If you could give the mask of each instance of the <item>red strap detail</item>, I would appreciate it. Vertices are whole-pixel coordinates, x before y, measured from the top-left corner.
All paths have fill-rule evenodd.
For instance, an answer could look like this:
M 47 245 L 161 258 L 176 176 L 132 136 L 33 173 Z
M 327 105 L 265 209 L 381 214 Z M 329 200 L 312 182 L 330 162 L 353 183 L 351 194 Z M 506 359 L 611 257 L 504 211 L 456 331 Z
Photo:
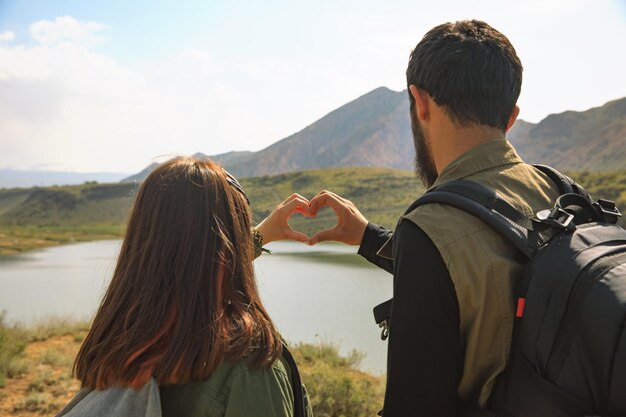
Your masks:
M 523 316 L 525 304 L 525 298 L 520 297 L 519 299 L 518 297 L 517 309 L 516 316 L 517 318 L 521 318 Z

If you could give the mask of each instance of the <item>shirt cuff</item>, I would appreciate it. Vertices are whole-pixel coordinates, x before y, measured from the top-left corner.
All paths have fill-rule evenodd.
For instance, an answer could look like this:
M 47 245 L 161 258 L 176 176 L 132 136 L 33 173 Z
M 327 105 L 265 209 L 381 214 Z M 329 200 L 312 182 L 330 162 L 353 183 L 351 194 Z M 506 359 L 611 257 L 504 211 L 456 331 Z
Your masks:
M 384 227 L 370 222 L 368 223 L 362 240 L 357 253 L 367 259 L 374 258 L 381 247 L 385 244 L 392 234 L 392 232 Z

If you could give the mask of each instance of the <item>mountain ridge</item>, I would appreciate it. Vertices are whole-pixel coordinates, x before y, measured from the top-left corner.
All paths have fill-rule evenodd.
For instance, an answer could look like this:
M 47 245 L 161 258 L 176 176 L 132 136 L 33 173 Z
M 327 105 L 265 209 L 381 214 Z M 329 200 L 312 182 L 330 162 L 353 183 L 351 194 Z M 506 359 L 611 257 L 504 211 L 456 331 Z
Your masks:
M 194 156 L 210 158 L 219 162 L 234 175 L 242 177 L 274 175 L 311 169 L 360 166 L 399 169 L 412 169 L 415 154 L 410 126 L 409 103 L 406 90 L 397 92 L 384 87 L 379 87 L 341 106 L 299 131 L 257 152 L 238 151 L 208 156 L 200 152 Z M 527 162 L 549 164 L 560 170 L 612 170 L 626 167 L 626 97 L 583 111 L 568 111 L 549 115 L 537 124 L 519 119 L 506 135 Z M 148 168 L 141 173 L 124 180 L 141 181 L 152 168 Z

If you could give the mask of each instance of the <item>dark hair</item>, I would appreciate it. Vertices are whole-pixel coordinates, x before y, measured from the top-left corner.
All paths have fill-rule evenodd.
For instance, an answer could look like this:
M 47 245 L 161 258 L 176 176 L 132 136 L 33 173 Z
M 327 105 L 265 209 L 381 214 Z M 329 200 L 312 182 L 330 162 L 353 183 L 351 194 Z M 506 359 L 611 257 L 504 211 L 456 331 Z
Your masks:
M 252 262 L 254 255 L 250 208 L 243 193 L 228 182 L 226 171 L 212 161 L 189 158 L 176 158 L 157 167 L 143 183 L 136 198 L 113 277 L 88 334 L 80 349 L 74 365 L 74 372 L 84 387 L 101 390 L 113 386 L 140 387 L 152 377 L 159 383 L 181 383 L 206 379 L 224 360 L 233 361 L 246 358 L 253 367 L 270 366 L 282 353 L 281 338 L 260 300 L 255 281 Z
M 504 35 L 484 22 L 475 20 L 465 20 L 452 23 L 446 23 L 435 27 L 427 33 L 411 53 L 406 73 L 408 86 L 413 85 L 426 91 L 437 104 L 442 107 L 454 122 L 462 126 L 477 124 L 487 125 L 505 130 L 520 93 L 522 80 L 522 65 L 512 45 Z M 409 97 L 412 103 L 414 99 L 409 91 Z

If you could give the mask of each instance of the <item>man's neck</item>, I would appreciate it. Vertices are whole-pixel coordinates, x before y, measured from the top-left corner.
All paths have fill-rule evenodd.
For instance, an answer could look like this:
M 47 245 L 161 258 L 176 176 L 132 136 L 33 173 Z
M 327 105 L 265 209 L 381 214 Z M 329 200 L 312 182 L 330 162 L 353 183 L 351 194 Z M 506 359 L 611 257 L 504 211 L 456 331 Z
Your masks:
M 430 144 L 432 154 L 438 174 L 439 174 L 452 162 L 469 151 L 477 147 L 494 140 L 504 140 L 505 135 L 501 130 L 490 126 L 480 125 L 476 125 L 468 127 L 459 127 L 449 124 L 442 127 L 439 131 L 431 133 Z

